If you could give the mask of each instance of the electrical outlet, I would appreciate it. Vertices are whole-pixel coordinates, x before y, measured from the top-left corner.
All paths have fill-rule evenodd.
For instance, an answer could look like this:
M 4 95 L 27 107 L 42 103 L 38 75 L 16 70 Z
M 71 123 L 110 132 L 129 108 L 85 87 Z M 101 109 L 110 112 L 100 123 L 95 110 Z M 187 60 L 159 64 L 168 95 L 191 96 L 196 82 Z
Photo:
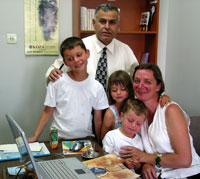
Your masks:
M 7 34 L 7 43 L 12 44 L 18 43 L 17 42 L 17 35 L 15 34 Z

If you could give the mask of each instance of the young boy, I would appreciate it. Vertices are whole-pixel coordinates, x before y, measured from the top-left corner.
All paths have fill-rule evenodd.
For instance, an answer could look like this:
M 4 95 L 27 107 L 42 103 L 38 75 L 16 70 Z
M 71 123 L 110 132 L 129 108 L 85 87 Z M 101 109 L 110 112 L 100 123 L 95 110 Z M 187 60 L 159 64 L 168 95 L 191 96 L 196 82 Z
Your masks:
M 92 109 L 94 109 L 94 122 L 95 130 L 98 142 L 100 138 L 100 133 L 102 122 L 102 110 L 108 108 L 108 102 L 106 94 L 102 85 L 97 81 L 93 78 L 88 75 L 87 70 L 87 59 L 89 58 L 90 52 L 86 48 L 82 40 L 77 37 L 70 37 L 63 41 L 60 47 L 60 52 L 63 58 L 64 63 L 70 68 L 69 72 L 65 73 L 55 82 L 50 82 L 47 88 L 47 92 L 44 104 L 45 107 L 41 115 L 40 120 L 34 134 L 31 138 L 28 138 L 28 141 L 31 142 L 37 141 L 44 128 L 53 114 L 54 119 L 51 125 L 52 127 L 56 127 L 58 130 L 58 137 L 61 138 L 66 139 L 83 138 L 89 136 L 93 136 L 92 129 Z
M 147 116 L 148 111 L 143 102 L 140 101 L 136 99 L 128 99 L 124 105 L 122 110 L 121 117 L 122 123 L 122 127 L 114 130 L 109 131 L 104 138 L 102 142 L 103 142 L 103 147 L 106 153 L 111 153 L 115 152 L 118 157 L 119 157 L 120 147 L 125 146 L 133 146 L 138 148 L 143 151 L 143 146 L 142 141 L 139 135 L 137 134 L 140 130 Z M 135 170 L 139 169 L 141 165 L 137 159 L 133 159 L 135 160 L 133 162 L 131 158 L 130 161 L 126 160 L 126 164 L 130 167 L 131 163 L 133 166 Z

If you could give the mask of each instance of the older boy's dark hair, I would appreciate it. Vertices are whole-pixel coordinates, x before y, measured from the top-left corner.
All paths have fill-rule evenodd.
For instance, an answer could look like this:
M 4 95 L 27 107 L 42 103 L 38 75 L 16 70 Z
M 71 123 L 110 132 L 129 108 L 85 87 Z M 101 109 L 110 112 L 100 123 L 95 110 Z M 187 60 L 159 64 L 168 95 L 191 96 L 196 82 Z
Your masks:
M 162 74 L 159 68 L 156 64 L 146 63 L 148 64 L 141 64 L 137 66 L 136 67 L 133 74 L 133 82 L 134 80 L 136 71 L 140 69 L 147 69 L 152 71 L 155 79 L 156 79 L 157 83 L 157 85 L 161 84 L 161 87 L 158 94 L 159 94 L 160 97 L 161 95 L 165 90 L 165 86 L 162 76 Z
M 83 42 L 80 38 L 76 37 L 70 37 L 66 39 L 65 39 L 62 43 L 60 47 L 60 53 L 63 59 L 64 59 L 64 51 L 67 49 L 72 49 L 77 46 L 79 46 L 86 51 L 87 50 L 84 43 Z
M 117 12 L 118 16 L 118 21 L 120 21 L 120 12 L 117 7 L 111 4 L 100 4 L 97 8 L 96 6 L 95 13 L 95 19 L 97 19 L 97 15 L 99 10 L 103 10 L 104 12 L 113 11 L 113 10 Z
M 126 71 L 122 70 L 118 70 L 118 71 L 113 72 L 110 76 L 108 80 L 107 93 L 108 100 L 110 105 L 115 103 L 115 102 L 111 95 L 111 88 L 113 84 L 119 85 L 123 85 L 127 90 L 129 95 L 129 98 L 134 98 L 133 88 L 132 81 L 130 76 Z
M 146 118 L 148 114 L 148 111 L 144 103 L 141 101 L 137 99 L 128 99 L 125 103 L 122 109 L 122 112 L 125 113 L 129 112 L 130 110 L 134 111 L 137 116 L 139 116 L 144 115 L 145 117 Z

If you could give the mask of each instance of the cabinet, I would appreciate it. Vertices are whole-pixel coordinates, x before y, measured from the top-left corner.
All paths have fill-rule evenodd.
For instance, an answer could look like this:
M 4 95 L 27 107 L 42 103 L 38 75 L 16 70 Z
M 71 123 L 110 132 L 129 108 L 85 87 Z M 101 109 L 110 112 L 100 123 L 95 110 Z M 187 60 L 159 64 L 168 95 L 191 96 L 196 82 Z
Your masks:
M 155 3 L 156 11 L 153 17 L 153 21 L 149 27 L 148 31 L 140 31 L 140 23 L 141 13 L 146 11 L 150 11 L 152 4 L 150 4 L 150 0 L 97 0 L 99 1 L 91 0 L 72 0 L 73 18 L 73 35 L 78 36 L 82 38 L 94 34 L 94 31 L 80 31 L 80 7 L 83 6 L 94 9 L 100 4 L 105 3 L 109 3 L 114 5 L 120 9 L 120 30 L 118 33 L 116 38 L 130 46 L 139 62 L 141 57 L 142 52 L 150 52 L 149 61 L 151 63 L 157 63 L 157 56 L 158 38 L 158 34 L 159 12 L 159 5 L 160 1 L 158 0 L 156 4 Z

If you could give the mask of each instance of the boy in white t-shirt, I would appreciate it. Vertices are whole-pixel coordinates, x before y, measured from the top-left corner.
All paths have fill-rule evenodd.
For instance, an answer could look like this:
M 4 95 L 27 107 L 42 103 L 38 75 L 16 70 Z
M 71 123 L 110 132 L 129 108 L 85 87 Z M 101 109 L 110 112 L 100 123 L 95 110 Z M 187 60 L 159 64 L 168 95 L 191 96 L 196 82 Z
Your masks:
M 136 99 L 128 99 L 126 103 L 124 104 L 121 115 L 122 125 L 122 127 L 114 130 L 109 131 L 105 136 L 102 142 L 103 144 L 103 149 L 108 153 L 112 153 L 114 152 L 119 157 L 120 148 L 123 146 L 133 146 L 138 148 L 143 151 L 143 146 L 142 141 L 139 135 L 137 134 L 140 130 L 147 116 L 148 111 L 144 103 Z M 141 164 L 137 159 L 129 159 L 131 160 L 126 160 L 125 166 L 126 165 L 130 168 L 137 170 L 140 168 Z
M 44 128 L 53 114 L 54 119 L 51 125 L 52 127 L 56 127 L 58 130 L 58 137 L 63 139 L 67 139 L 82 138 L 89 136 L 94 136 L 92 129 L 92 111 L 94 108 L 94 124 L 96 136 L 98 141 L 100 141 L 100 132 L 102 124 L 102 110 L 108 108 L 108 102 L 106 94 L 102 85 L 97 81 L 93 78 L 88 75 L 87 70 L 87 60 L 90 54 L 89 50 L 87 50 L 83 42 L 80 38 L 76 37 L 70 37 L 63 41 L 60 47 L 60 52 L 63 58 L 64 63 L 70 68 L 70 72 L 64 73 L 55 83 L 51 82 L 48 84 L 46 97 L 44 103 L 45 107 L 41 115 L 40 120 L 33 136 L 27 139 L 31 142 L 37 141 Z

